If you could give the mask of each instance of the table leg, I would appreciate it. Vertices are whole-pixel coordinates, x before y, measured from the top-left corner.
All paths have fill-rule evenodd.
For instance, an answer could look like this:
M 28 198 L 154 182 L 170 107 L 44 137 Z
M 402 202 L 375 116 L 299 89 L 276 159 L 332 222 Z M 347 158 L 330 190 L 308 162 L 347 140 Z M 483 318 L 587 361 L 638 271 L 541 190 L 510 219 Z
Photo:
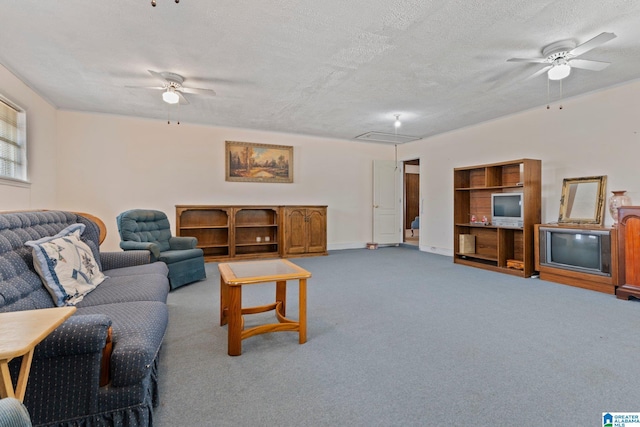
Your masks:
M 22 402 L 24 399 L 28 379 L 35 347 L 24 354 L 22 358 L 20 371 L 18 377 L 15 393 L 16 394 L 16 398 Z
M 220 326 L 226 325 L 228 321 L 229 297 L 229 288 L 228 284 L 224 281 L 222 277 L 220 279 Z
M 307 341 L 306 330 L 306 319 L 307 315 L 306 300 L 306 279 L 299 279 L 299 343 L 303 344 Z
M 242 287 L 238 285 L 236 286 L 227 286 L 228 290 L 229 303 L 228 306 L 228 355 L 233 356 L 241 355 L 242 349 L 242 340 L 241 336 L 242 328 Z
M 0 360 L 0 398 L 15 397 L 13 385 L 11 378 L 10 373 L 8 366 L 8 360 Z
M 276 284 L 276 303 L 281 301 L 281 313 L 279 313 L 283 316 L 286 316 L 286 281 L 277 281 Z

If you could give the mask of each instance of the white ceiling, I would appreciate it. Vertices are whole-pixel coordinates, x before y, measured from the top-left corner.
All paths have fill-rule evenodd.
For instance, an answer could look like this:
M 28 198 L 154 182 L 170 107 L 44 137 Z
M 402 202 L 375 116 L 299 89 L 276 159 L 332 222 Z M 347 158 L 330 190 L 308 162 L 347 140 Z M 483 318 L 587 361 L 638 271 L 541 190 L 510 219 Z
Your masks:
M 393 133 L 394 114 L 401 114 L 401 134 L 426 137 L 547 104 L 547 76 L 523 80 L 543 65 L 507 62 L 510 57 L 539 57 L 544 46 L 567 38 L 579 45 L 605 31 L 619 36 L 580 57 L 613 63 L 603 71 L 574 70 L 562 85 L 565 98 L 640 78 L 640 0 L 504 0 L 466 0 L 444 1 L 414 0 L 180 0 L 158 0 L 155 9 L 148 0 L 2 0 L 0 7 L 0 62 L 59 109 L 116 114 L 166 120 L 168 115 L 183 122 L 350 139 L 369 131 Z M 189 96 L 190 105 L 169 108 L 161 99 L 161 91 L 127 88 L 131 86 L 157 86 L 148 70 L 175 72 L 185 77 L 185 86 L 215 89 L 217 97 Z M 552 101 L 556 103 L 561 85 L 551 82 Z

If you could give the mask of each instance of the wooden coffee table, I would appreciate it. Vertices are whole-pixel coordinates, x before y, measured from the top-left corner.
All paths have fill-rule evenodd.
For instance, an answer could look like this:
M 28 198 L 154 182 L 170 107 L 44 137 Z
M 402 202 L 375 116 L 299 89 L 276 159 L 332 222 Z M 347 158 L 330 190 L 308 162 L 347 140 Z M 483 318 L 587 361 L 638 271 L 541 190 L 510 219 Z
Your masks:
M 220 326 L 228 324 L 228 355 L 235 356 L 242 354 L 242 340 L 260 334 L 283 331 L 297 331 L 299 335 L 299 344 L 306 343 L 306 279 L 311 277 L 311 273 L 285 259 L 274 260 L 222 263 L 218 265 L 220 273 Z M 267 305 L 242 308 L 242 286 L 264 283 L 276 282 L 275 302 Z M 286 318 L 286 280 L 299 280 L 299 319 L 296 321 Z M 274 309 L 278 323 L 266 324 L 245 329 L 242 315 L 266 312 Z
M 53 308 L 21 311 L 0 313 L 0 397 L 14 397 L 23 402 L 35 346 L 44 339 L 56 328 L 75 312 L 76 307 L 59 307 Z M 22 355 L 21 365 L 15 391 L 14 389 L 8 365 L 11 360 Z

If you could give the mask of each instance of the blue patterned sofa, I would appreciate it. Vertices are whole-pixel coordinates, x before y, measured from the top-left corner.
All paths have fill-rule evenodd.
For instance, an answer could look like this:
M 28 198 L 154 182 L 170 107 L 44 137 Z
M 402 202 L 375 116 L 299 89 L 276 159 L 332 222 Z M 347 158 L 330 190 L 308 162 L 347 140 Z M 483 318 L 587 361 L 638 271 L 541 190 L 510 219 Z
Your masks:
M 71 225 L 79 223 L 86 225 L 80 239 L 88 245 L 106 279 L 76 304 L 77 312 L 36 347 L 28 382 L 24 402 L 35 426 L 152 426 L 153 409 L 158 403 L 157 375 L 159 352 L 168 323 L 166 300 L 169 290 L 167 266 L 161 262 L 149 263 L 149 251 L 136 251 L 99 253 L 99 227 L 91 220 L 73 213 L 58 211 L 24 212 L 0 213 L 0 312 L 38 309 L 54 307 L 54 301 L 34 268 L 32 250 L 24 242 L 55 235 Z M 10 370 L 15 382 L 19 369 L 20 357 L 10 362 Z M 112 343 L 106 346 L 108 334 Z M 111 352 L 103 351 L 111 345 Z

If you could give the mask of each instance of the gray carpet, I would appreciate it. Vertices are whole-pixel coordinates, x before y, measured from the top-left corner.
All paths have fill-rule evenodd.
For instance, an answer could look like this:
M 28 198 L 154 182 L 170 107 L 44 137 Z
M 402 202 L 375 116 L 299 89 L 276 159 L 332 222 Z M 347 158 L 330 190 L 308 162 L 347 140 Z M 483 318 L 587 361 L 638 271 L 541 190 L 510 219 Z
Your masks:
M 601 416 L 604 411 L 640 411 L 640 345 L 636 336 L 640 320 L 640 302 L 618 300 L 613 296 L 534 279 L 524 279 L 453 264 L 451 258 L 400 247 L 336 251 L 325 257 L 291 259 L 314 274 L 308 284 L 308 342 L 299 346 L 297 333 L 283 332 L 253 337 L 243 341 L 243 354 L 237 358 L 226 355 L 226 327 L 219 327 L 219 277 L 216 263 L 207 264 L 207 280 L 174 290 L 169 296 L 170 324 L 161 355 L 160 378 L 160 405 L 154 413 L 155 427 L 197 426 L 602 426 Z M 273 302 L 274 284 L 245 286 L 243 297 L 244 306 Z M 297 317 L 297 284 L 289 282 L 287 314 Z M 274 320 L 272 312 L 244 317 L 247 325 Z

